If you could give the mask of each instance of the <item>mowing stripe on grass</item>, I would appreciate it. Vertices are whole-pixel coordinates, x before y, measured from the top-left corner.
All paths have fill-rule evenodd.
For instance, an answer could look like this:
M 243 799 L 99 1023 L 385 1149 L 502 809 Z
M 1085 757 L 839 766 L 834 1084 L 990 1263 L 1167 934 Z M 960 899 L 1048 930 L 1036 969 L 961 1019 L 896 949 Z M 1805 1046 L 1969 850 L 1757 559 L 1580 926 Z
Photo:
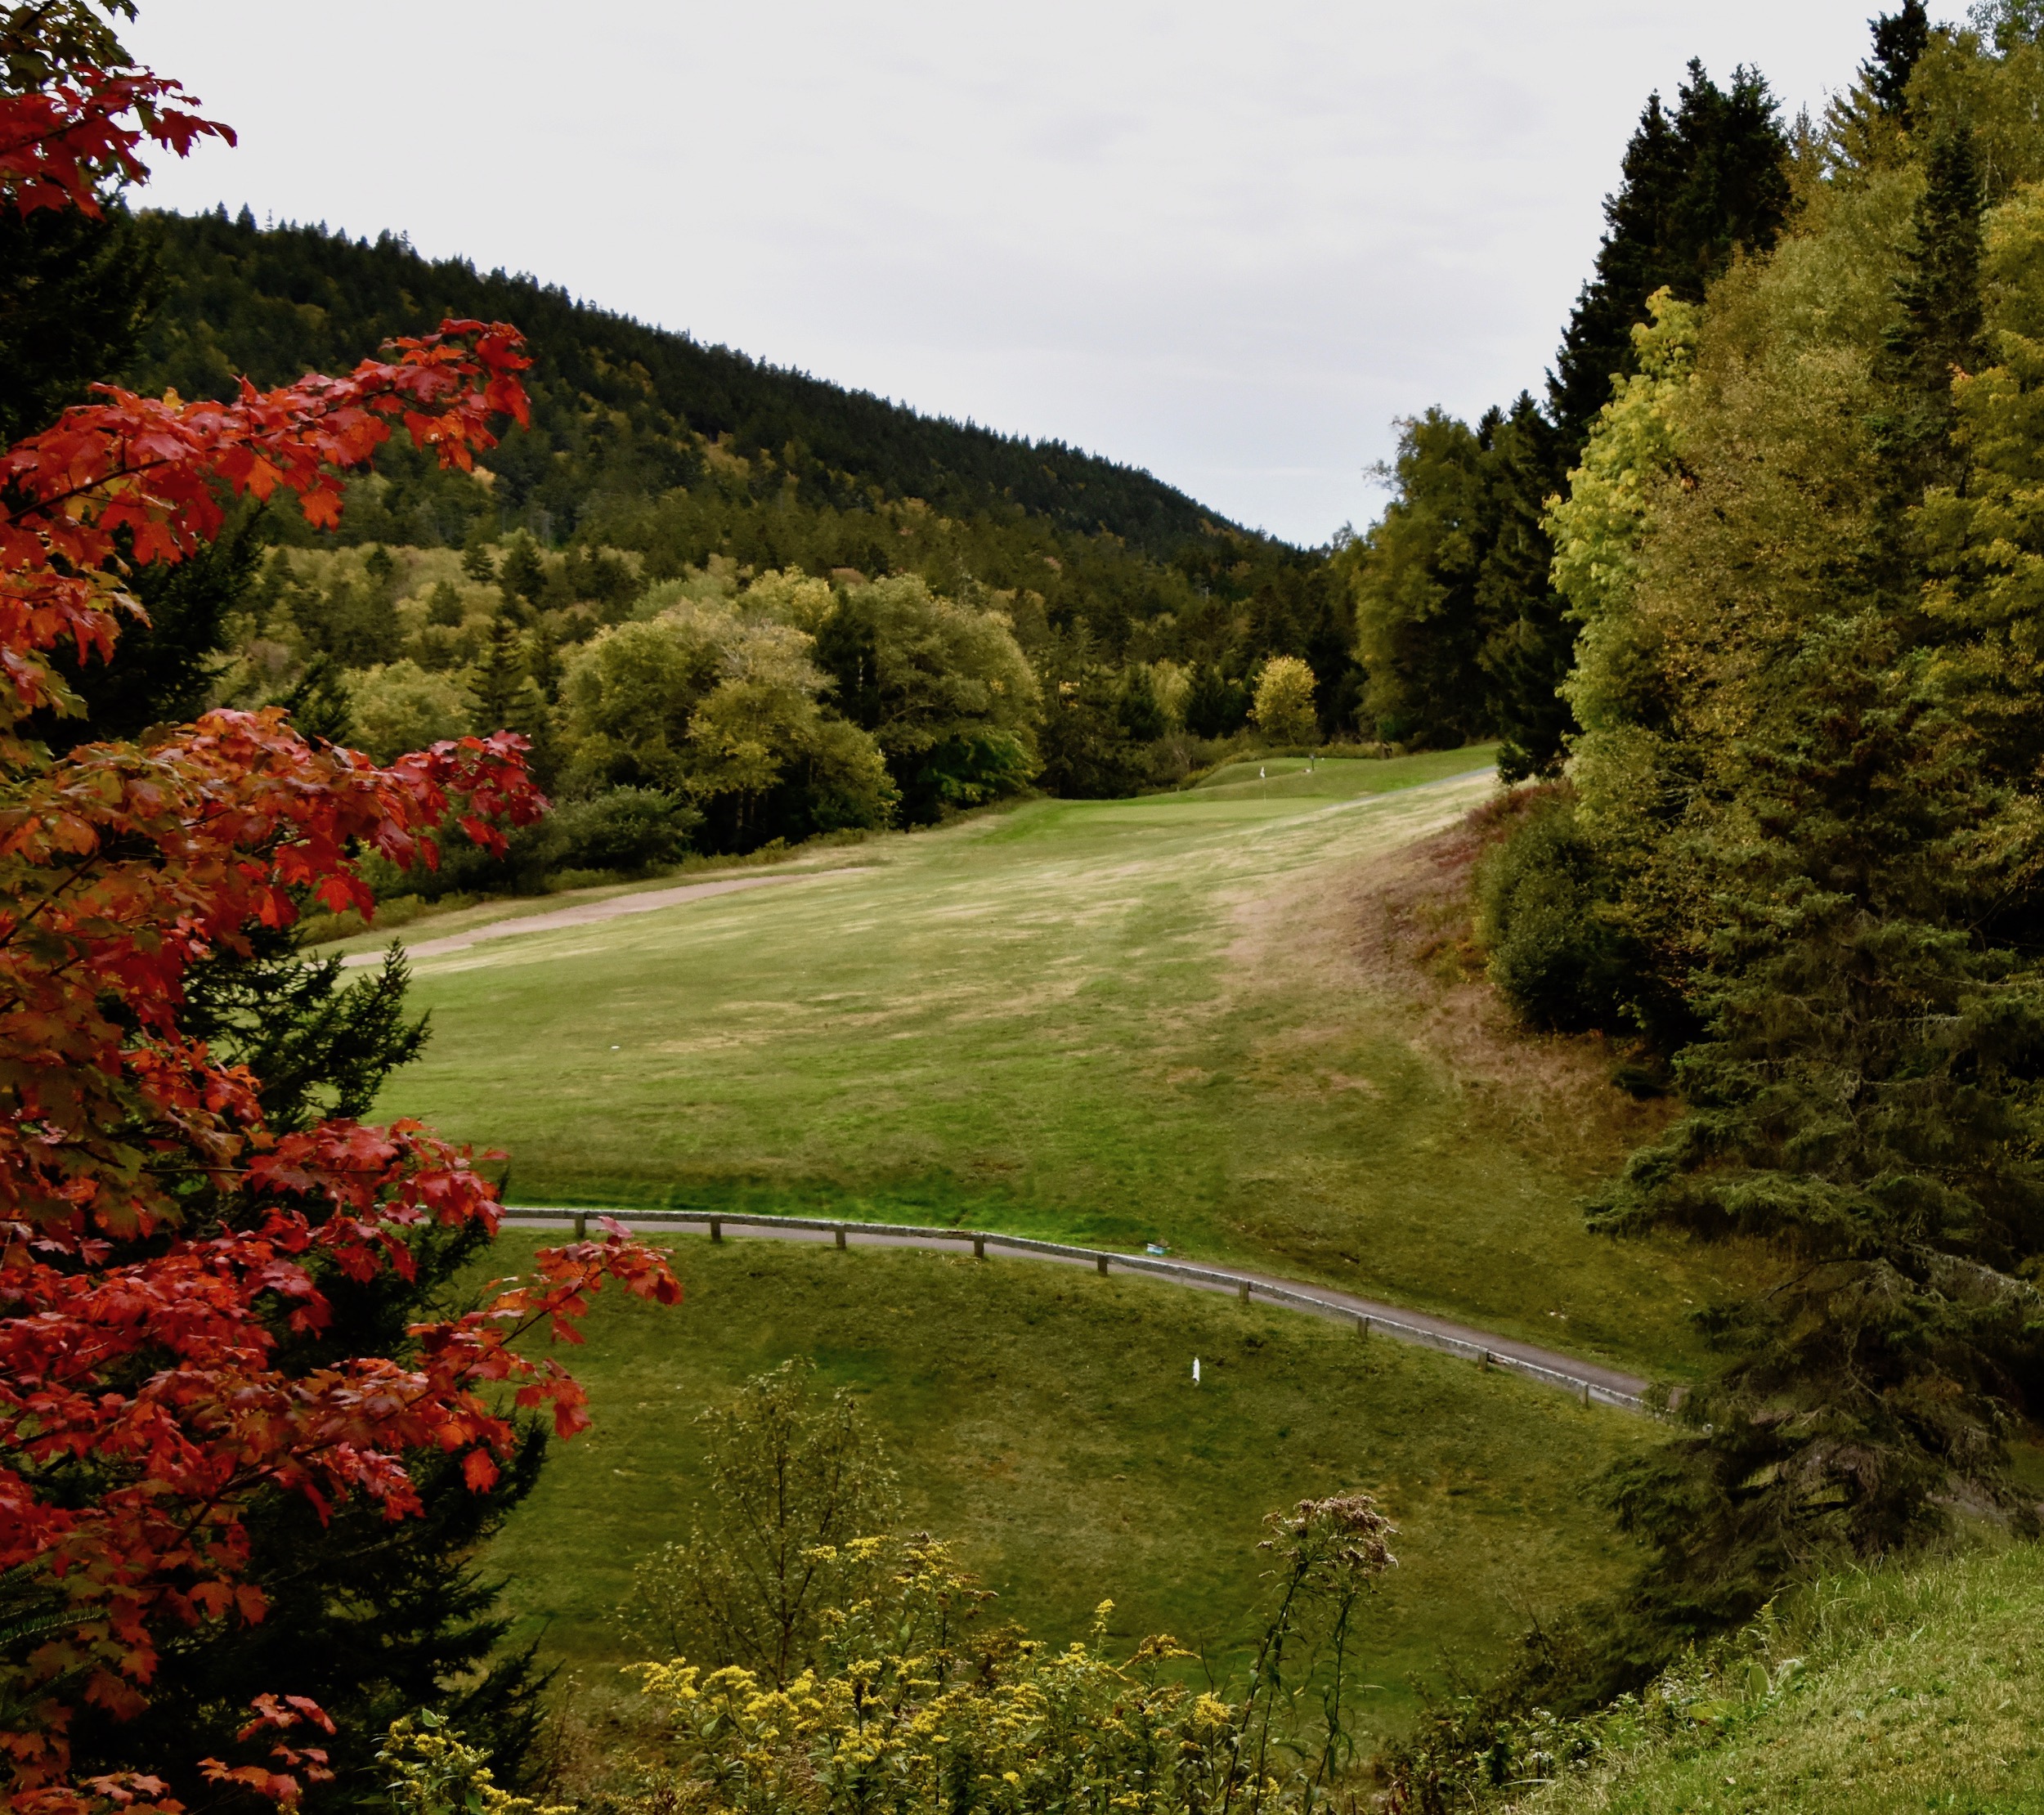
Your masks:
M 626 916 L 652 912 L 695 900 L 782 884 L 861 874 L 865 866 L 737 877 L 679 885 L 668 890 L 619 895 L 556 911 L 488 923 L 468 931 L 425 940 L 406 949 L 410 958 L 429 957 L 465 950 L 481 941 L 588 925 Z M 340 960 L 343 970 L 382 963 L 384 953 L 379 949 L 349 953 Z
M 988 1231 L 727 1212 L 612 1210 L 569 1206 L 528 1206 L 505 1210 L 506 1221 L 522 1225 L 571 1225 L 578 1239 L 585 1235 L 589 1217 L 608 1217 L 627 1226 L 705 1226 L 712 1240 L 721 1240 L 725 1225 L 760 1231 L 773 1239 L 831 1239 L 842 1249 L 854 1234 L 867 1242 L 946 1251 L 968 1245 L 979 1257 L 991 1246 L 1039 1258 L 1146 1274 L 1203 1289 L 1234 1293 L 1247 1303 L 1253 1296 L 1280 1306 L 1353 1323 L 1360 1336 L 1375 1333 L 1455 1354 L 1568 1391 L 1583 1400 L 1638 1413 L 1647 1412 L 1647 1380 L 1438 1317 L 1341 1292 L 1245 1272 Z

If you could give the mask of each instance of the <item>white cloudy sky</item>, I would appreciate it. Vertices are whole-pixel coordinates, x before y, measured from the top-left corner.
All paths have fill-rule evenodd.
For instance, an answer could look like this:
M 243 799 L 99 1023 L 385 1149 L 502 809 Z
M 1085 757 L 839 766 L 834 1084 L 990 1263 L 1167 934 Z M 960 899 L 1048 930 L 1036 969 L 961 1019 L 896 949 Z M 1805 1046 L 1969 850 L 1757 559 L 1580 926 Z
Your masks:
M 1721 77 L 1741 60 L 1760 65 L 1792 111 L 1849 81 L 1878 0 L 1043 0 L 993 7 L 974 0 L 352 0 L 344 8 L 226 0 L 146 0 L 131 47 L 240 129 L 241 146 L 159 169 L 152 199 L 407 233 L 421 251 L 531 271 L 598 302 L 931 410 L 1074 443 L 1148 468 L 1235 518 L 1309 544 L 1381 507 L 1367 469 L 1391 450 L 1393 417 L 1436 401 L 1467 415 L 1539 381 L 1601 230 L 1600 203 L 1647 91 L 1672 92 L 1692 54 Z

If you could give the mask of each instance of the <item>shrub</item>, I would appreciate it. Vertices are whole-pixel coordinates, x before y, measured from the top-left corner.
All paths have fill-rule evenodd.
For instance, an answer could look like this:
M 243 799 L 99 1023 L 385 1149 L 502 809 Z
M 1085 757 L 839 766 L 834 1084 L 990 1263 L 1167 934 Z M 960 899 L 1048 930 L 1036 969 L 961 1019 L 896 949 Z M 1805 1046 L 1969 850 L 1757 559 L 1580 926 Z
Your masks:
M 697 1420 L 708 1436 L 705 1502 L 694 1508 L 694 1526 L 685 1542 L 665 1545 L 635 1568 L 632 1596 L 620 1614 L 630 1634 L 666 1657 L 687 1650 L 713 1667 L 742 1666 L 780 1688 L 818 1663 L 831 1599 L 846 1585 L 844 1569 L 854 1539 L 892 1522 L 897 1508 L 894 1479 L 881 1445 L 847 1390 L 825 1396 L 813 1386 L 814 1362 L 800 1356 L 751 1380 L 728 1405 L 708 1410 Z
M 987 1593 L 927 1535 L 813 1547 L 805 1557 L 835 1567 L 845 1598 L 817 1618 L 817 1665 L 779 1677 L 742 1665 L 708 1668 L 681 1657 L 638 1667 L 659 1710 L 654 1747 L 624 1806 L 633 1815 L 740 1808 L 765 1815 L 1047 1815 L 1122 1808 L 1146 1815 L 1302 1815 L 1354 1804 L 1355 1736 L 1348 1696 L 1365 1599 L 1395 1561 L 1386 1545 L 1395 1529 L 1366 1495 L 1307 1501 L 1265 1521 L 1271 1610 L 1241 1700 L 1194 1685 L 1177 1667 L 1193 1656 L 1167 1636 L 1151 1637 L 1120 1660 L 1105 1650 L 1105 1602 L 1088 1639 L 1060 1648 L 1034 1642 L 1019 1629 L 975 1625 Z
M 1486 858 L 1478 875 L 1477 939 L 1487 953 L 1490 980 L 1517 1013 L 1532 1026 L 1559 1032 L 1608 1027 L 1629 1018 L 1623 1005 L 1630 966 L 1624 940 L 1608 920 L 1602 872 L 1594 853 L 1576 825 L 1573 798 L 1557 794 L 1543 799 Z
M 475 845 L 451 819 L 439 829 L 440 861 L 437 868 L 404 871 L 377 856 L 365 858 L 361 870 L 380 898 L 412 895 L 431 903 L 455 894 L 494 895 L 540 893 L 558 871 L 600 872 L 611 875 L 641 876 L 676 860 L 685 853 L 702 815 L 688 803 L 657 789 L 626 786 L 563 804 L 539 822 L 510 832 L 501 857 Z
M 688 804 L 670 794 L 648 788 L 627 787 L 561 804 L 538 831 L 551 834 L 553 847 L 548 867 L 605 871 L 638 876 L 675 862 L 685 853 L 700 816 Z

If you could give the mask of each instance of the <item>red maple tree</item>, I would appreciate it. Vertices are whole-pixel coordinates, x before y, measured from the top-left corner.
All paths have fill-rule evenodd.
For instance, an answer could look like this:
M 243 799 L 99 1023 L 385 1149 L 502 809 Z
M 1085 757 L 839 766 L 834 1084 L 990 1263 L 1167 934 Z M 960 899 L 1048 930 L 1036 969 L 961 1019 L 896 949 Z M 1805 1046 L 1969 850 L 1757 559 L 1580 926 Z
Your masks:
M 0 1746 L 14 1809 L 65 1815 L 104 1805 L 173 1808 L 154 1779 L 70 1781 L 65 1732 L 80 1698 L 117 1714 L 146 1702 L 165 1623 L 262 1618 L 241 1516 L 259 1490 L 300 1492 L 320 1508 L 358 1494 L 401 1519 L 419 1507 L 402 1457 L 426 1447 L 459 1455 L 471 1486 L 489 1486 L 515 1440 L 509 1409 L 547 1405 L 562 1436 L 587 1423 L 582 1392 L 557 1363 L 518 1344 L 535 1328 L 565 1338 L 604 1279 L 666 1303 L 680 1294 L 664 1262 L 612 1224 L 603 1239 L 541 1252 L 535 1270 L 468 1315 L 414 1328 L 406 1360 L 366 1354 L 295 1374 L 273 1365 L 280 1338 L 325 1327 L 325 1268 L 356 1279 L 412 1266 L 406 1234 L 425 1221 L 495 1227 L 500 1206 L 469 1154 L 405 1121 L 380 1129 L 340 1120 L 280 1136 L 265 1128 L 253 1079 L 180 1029 L 183 979 L 193 965 L 294 919 L 298 899 L 373 908 L 350 854 L 372 849 L 402 865 L 436 863 L 434 831 L 451 813 L 485 847 L 545 810 L 514 734 L 447 742 L 388 765 L 299 737 L 281 711 L 217 712 L 146 744 L 91 743 L 57 760 L 27 733 L 29 714 L 78 708 L 50 657 L 61 647 L 104 659 L 138 607 L 120 588 L 127 562 L 177 562 L 218 531 L 226 499 L 290 494 L 315 525 L 335 522 L 343 471 L 362 466 L 397 427 L 455 467 L 494 445 L 493 420 L 525 418 L 521 337 L 505 325 L 451 320 L 354 370 L 222 402 L 144 398 L 113 388 L 0 456 L 0 1581 L 35 1620 L 26 1678 L 0 1696 Z M 97 210 L 104 186 L 136 178 L 147 142 L 177 152 L 226 129 L 196 114 L 176 85 L 133 68 L 98 68 L 90 8 L 63 3 L 16 12 L 4 51 L 18 92 L 0 95 L 0 204 Z M 281 1735 L 325 1720 L 311 1705 L 261 1700 L 245 1737 L 274 1737 L 277 1766 L 211 1766 L 216 1776 L 289 1802 L 323 1759 Z

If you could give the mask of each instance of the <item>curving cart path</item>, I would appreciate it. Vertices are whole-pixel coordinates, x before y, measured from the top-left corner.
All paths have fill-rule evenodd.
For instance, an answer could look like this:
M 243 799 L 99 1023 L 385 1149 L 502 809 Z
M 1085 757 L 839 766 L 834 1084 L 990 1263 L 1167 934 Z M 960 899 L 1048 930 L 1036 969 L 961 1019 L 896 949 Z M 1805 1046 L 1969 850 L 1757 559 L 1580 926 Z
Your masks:
M 1199 1289 L 1235 1295 L 1246 1304 L 1253 1299 L 1351 1324 L 1360 1336 L 1382 1336 L 1455 1354 L 1567 1391 L 1586 1404 L 1602 1404 L 1640 1414 L 1651 1413 L 1650 1383 L 1640 1377 L 1423 1312 L 1374 1301 L 1331 1288 L 1280 1279 L 1258 1274 L 1143 1254 L 1132 1255 L 993 1232 L 847 1221 L 688 1211 L 607 1210 L 579 1207 L 508 1207 L 504 1220 L 512 1225 L 570 1228 L 584 1235 L 590 1220 L 613 1219 L 634 1231 L 703 1227 L 712 1241 L 721 1241 L 727 1228 L 771 1239 L 905 1247 L 948 1253 L 967 1249 L 983 1259 L 989 1248 L 1066 1265 L 1090 1266 L 1104 1276 L 1112 1270 L 1145 1274 Z

